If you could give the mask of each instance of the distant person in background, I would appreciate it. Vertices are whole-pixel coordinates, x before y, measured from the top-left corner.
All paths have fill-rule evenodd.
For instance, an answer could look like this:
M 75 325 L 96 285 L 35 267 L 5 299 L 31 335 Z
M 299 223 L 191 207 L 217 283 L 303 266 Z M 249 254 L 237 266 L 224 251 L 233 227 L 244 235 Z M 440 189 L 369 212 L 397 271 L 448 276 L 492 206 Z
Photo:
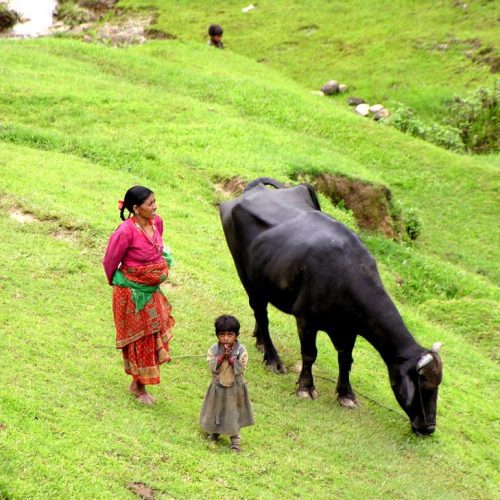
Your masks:
M 127 191 L 123 201 L 119 202 L 120 217 L 123 221 L 110 237 L 103 263 L 104 268 L 109 284 L 113 286 L 113 311 L 116 330 L 116 347 L 122 350 L 125 372 L 134 378 L 128 390 L 134 394 L 138 402 L 148 405 L 154 404 L 155 400 L 146 390 L 146 386 L 160 383 L 159 365 L 170 361 L 169 350 L 169 342 L 172 336 L 171 329 L 175 322 L 171 314 L 171 306 L 159 286 L 168 276 L 169 266 L 166 260 L 171 256 L 164 253 L 163 240 L 163 221 L 156 213 L 157 207 L 154 193 L 146 187 L 134 186 Z M 129 212 L 126 219 L 124 213 L 125 209 Z
M 209 26 L 208 33 L 210 38 L 208 42 L 208 45 L 213 46 L 217 48 L 224 49 L 223 43 L 222 42 L 223 30 L 221 26 L 217 24 L 213 24 Z
M 248 355 L 244 346 L 238 342 L 240 323 L 234 316 L 222 315 L 215 320 L 215 332 L 219 342 L 212 345 L 207 354 L 207 359 L 212 375 L 212 381 L 207 391 L 200 416 L 200 424 L 207 433 L 210 440 L 217 441 L 221 433 L 230 436 L 230 449 L 240 453 L 240 428 L 254 424 L 252 409 L 246 386 L 242 375 L 248 363 Z

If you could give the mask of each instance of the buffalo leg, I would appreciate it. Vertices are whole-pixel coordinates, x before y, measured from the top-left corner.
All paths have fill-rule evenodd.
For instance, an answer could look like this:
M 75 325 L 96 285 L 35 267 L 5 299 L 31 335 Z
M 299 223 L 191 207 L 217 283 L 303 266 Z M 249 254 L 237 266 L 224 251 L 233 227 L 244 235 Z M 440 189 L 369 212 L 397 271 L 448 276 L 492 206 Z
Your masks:
M 347 334 L 341 340 L 333 341 L 332 335 L 331 337 L 338 354 L 339 375 L 336 389 L 338 402 L 344 407 L 353 408 L 358 405 L 355 394 L 350 384 L 349 376 L 351 368 L 353 362 L 352 353 L 357 335 Z
M 286 369 L 281 360 L 272 342 L 269 331 L 269 323 L 267 309 L 267 302 L 250 295 L 249 298 L 250 305 L 254 312 L 255 322 L 254 335 L 256 338 L 256 345 L 258 349 L 264 352 L 264 361 L 268 369 L 275 373 L 286 373 Z
M 298 319 L 297 320 L 298 331 L 301 345 L 302 367 L 298 382 L 297 396 L 302 398 L 317 399 L 318 395 L 314 385 L 314 382 L 312 374 L 312 367 L 317 357 L 316 338 L 318 329 L 309 327 L 306 322 Z

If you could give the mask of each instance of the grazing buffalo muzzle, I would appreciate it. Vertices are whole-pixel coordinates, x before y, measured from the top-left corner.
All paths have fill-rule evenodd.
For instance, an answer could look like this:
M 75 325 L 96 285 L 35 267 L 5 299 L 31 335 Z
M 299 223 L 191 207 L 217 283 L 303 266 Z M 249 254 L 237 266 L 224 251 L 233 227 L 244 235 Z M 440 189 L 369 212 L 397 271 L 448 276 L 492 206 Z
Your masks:
M 394 365 L 390 369 L 390 373 L 393 391 L 398 401 L 410 419 L 412 430 L 418 435 L 428 435 L 434 433 L 436 426 L 436 419 L 438 388 L 442 377 L 442 362 L 438 354 L 441 344 L 435 343 L 431 351 L 423 355 L 415 362 L 406 362 L 401 366 Z
M 358 403 L 349 381 L 349 374 L 353 360 L 352 351 L 358 334 L 364 337 L 377 349 L 387 366 L 391 383 L 396 399 L 409 417 L 413 431 L 421 435 L 434 433 L 436 425 L 437 394 L 442 375 L 442 363 L 438 353 L 441 343 L 436 343 L 431 350 L 424 349 L 413 338 L 383 286 L 374 260 L 357 236 L 344 225 L 322 212 L 313 187 L 305 184 L 286 189 L 273 179 L 260 178 L 248 184 L 242 196 L 220 204 L 220 214 L 225 236 L 241 281 L 247 293 L 255 318 L 254 334 L 257 347 L 264 352 L 264 361 L 271 371 L 282 374 L 286 371 L 269 335 L 267 308 L 269 302 L 282 311 L 295 316 L 301 345 L 302 367 L 298 382 L 297 396 L 314 399 L 317 395 L 312 374 L 312 366 L 317 357 L 316 338 L 319 329 L 327 333 L 338 353 L 339 375 L 336 389 L 339 403 L 346 407 L 355 407 Z M 267 189 L 264 184 L 273 186 L 277 189 Z

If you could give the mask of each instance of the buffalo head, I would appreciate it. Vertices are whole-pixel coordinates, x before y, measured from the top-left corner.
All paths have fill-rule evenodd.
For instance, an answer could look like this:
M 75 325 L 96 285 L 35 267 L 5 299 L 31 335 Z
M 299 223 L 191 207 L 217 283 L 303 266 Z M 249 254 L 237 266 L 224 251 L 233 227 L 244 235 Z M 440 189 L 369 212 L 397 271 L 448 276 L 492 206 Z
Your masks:
M 430 350 L 419 357 L 408 360 L 401 364 L 393 367 L 390 374 L 392 389 L 400 405 L 409 417 L 413 431 L 420 435 L 428 435 L 434 433 L 436 422 L 438 387 L 442 378 L 442 363 L 438 353 L 442 343 L 436 342 Z

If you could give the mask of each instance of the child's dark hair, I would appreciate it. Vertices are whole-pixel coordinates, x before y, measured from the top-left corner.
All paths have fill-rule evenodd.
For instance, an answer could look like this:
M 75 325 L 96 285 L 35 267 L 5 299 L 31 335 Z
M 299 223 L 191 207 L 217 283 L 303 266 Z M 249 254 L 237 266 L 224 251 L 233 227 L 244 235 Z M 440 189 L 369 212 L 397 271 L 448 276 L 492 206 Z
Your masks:
M 149 188 L 142 186 L 132 186 L 126 193 L 123 201 L 123 205 L 120 211 L 120 217 L 122 220 L 126 220 L 124 213 L 125 207 L 129 212 L 128 218 L 133 212 L 134 205 L 141 205 L 153 192 Z
M 208 32 L 209 36 L 221 35 L 223 34 L 223 30 L 221 26 L 217 24 L 213 24 L 209 26 Z
M 222 315 L 217 317 L 214 324 L 215 328 L 215 333 L 217 337 L 220 332 L 234 332 L 238 337 L 240 329 L 240 324 L 238 320 L 234 316 L 226 315 Z

